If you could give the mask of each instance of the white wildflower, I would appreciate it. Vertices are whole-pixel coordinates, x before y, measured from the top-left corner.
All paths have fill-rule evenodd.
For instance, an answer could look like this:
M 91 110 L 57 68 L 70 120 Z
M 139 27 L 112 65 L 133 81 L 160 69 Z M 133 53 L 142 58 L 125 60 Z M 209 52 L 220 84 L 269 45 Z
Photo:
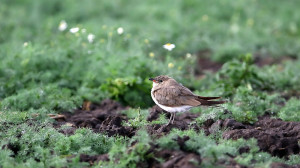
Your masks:
M 90 33 L 91 34 L 88 34 L 87 38 L 90 44 L 91 43 L 94 41 L 95 37 L 95 35 Z
M 124 29 L 121 27 L 120 26 L 117 30 L 117 33 L 120 35 L 124 33 Z
M 74 27 L 70 29 L 70 32 L 72 33 L 76 33 L 80 30 L 79 29 L 78 27 Z
M 175 48 L 175 44 L 168 43 L 162 46 L 164 47 L 164 48 L 170 51 L 174 49 Z
M 192 57 L 192 54 L 191 53 L 187 53 L 186 55 L 186 59 L 187 57 L 188 59 Z
M 68 26 L 65 20 L 61 20 L 63 21 L 60 21 L 59 28 L 58 26 L 59 31 L 63 31 L 66 30 Z
M 230 31 L 235 34 L 239 32 L 240 29 L 238 25 L 237 24 L 233 24 L 232 26 L 231 24 Z

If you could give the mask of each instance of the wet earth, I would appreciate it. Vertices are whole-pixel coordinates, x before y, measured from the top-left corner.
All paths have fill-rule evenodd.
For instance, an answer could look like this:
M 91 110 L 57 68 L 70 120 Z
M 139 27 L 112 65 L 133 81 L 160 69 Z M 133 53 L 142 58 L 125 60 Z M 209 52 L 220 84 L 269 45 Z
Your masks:
M 176 116 L 174 123 L 168 126 L 164 127 L 160 125 L 148 125 L 147 128 L 148 133 L 152 135 L 161 136 L 169 133 L 174 128 L 182 130 L 186 130 L 191 128 L 197 131 L 202 130 L 208 135 L 213 133 L 221 128 L 226 130 L 222 135 L 224 139 L 234 139 L 242 138 L 247 139 L 256 137 L 260 150 L 267 152 L 274 156 L 285 158 L 292 154 L 299 154 L 300 149 L 298 143 L 300 139 L 300 122 L 286 122 L 279 119 L 275 119 L 268 116 L 262 116 L 255 124 L 246 124 L 238 122 L 232 119 L 219 120 L 215 121 L 210 119 L 205 122 L 201 127 L 196 124 L 189 124 L 200 114 L 196 114 L 187 112 Z M 70 128 L 61 130 L 63 133 L 68 135 L 73 134 L 76 129 L 80 127 L 88 127 L 97 132 L 103 132 L 111 136 L 118 135 L 130 137 L 134 136 L 137 130 L 134 128 L 127 126 L 123 126 L 122 123 L 128 121 L 127 116 L 119 112 L 121 111 L 127 109 L 117 102 L 110 100 L 104 100 L 103 102 L 97 105 L 93 104 L 89 104 L 88 107 L 84 107 L 76 110 L 72 113 L 64 113 L 57 117 L 54 127 L 58 128 L 63 125 L 67 125 L 71 126 Z M 164 163 L 159 162 L 156 160 L 147 160 L 141 163 L 140 167 L 186 167 L 191 168 L 196 166 L 189 161 L 192 160 L 198 163 L 202 163 L 202 157 L 198 154 L 185 151 L 184 144 L 190 137 L 177 138 L 177 142 L 180 147 L 180 150 L 174 150 L 160 149 L 156 146 L 152 145 L 149 151 L 153 153 L 160 158 L 165 159 Z M 81 154 L 80 157 L 80 161 L 90 163 L 90 165 L 101 160 L 104 161 L 108 161 L 109 159 L 107 154 L 93 156 Z M 153 106 L 149 111 L 148 121 L 156 120 L 164 111 L 157 106 Z M 232 160 L 223 161 L 221 160 L 216 163 L 223 167 L 244 167 L 237 163 L 232 159 Z M 271 167 L 287 167 L 289 166 L 281 163 L 272 163 Z M 240 149 L 240 153 L 247 152 L 250 150 L 245 148 L 246 149 Z M 167 112 L 166 117 L 170 117 Z
M 222 68 L 223 64 L 223 63 L 215 61 L 211 59 L 212 53 L 212 51 L 205 49 L 206 50 L 201 50 L 196 53 L 197 59 L 197 65 L 195 71 L 195 75 L 197 76 L 201 76 L 205 74 L 205 72 L 212 72 L 214 73 L 218 71 Z M 262 67 L 268 65 L 282 64 L 287 61 L 293 61 L 297 59 L 297 57 L 292 55 L 284 55 L 280 57 L 277 57 L 277 58 L 267 54 L 255 53 L 253 56 L 253 63 L 259 67 Z

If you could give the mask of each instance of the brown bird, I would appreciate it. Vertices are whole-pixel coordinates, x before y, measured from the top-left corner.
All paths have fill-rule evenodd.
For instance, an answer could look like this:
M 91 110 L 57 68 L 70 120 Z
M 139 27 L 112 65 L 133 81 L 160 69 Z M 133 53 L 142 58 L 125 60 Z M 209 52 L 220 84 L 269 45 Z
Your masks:
M 220 97 L 204 97 L 196 95 L 193 93 L 187 88 L 182 85 L 172 78 L 167 76 L 162 75 L 154 78 L 149 78 L 149 80 L 153 81 L 153 86 L 151 90 L 151 96 L 153 100 L 159 107 L 168 112 L 172 114 L 167 125 L 169 125 L 172 120 L 172 124 L 173 124 L 175 116 L 177 112 L 185 112 L 190 110 L 191 108 L 201 106 L 211 106 L 225 103 L 225 101 L 213 101 L 211 100 L 222 98 Z

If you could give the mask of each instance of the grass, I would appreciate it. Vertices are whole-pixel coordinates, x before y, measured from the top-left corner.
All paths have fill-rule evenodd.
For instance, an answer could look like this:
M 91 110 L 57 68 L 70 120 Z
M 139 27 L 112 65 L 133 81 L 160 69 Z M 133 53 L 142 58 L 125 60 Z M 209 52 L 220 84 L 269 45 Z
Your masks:
M 284 2 L 278 0 L 272 1 L 243 0 L 233 1 L 228 0 L 218 1 L 196 1 L 192 0 L 180 1 L 145 1 L 129 0 L 103 1 L 87 0 L 83 2 L 70 0 L 61 1 L 57 0 L 45 1 L 17 0 L 18 1 L 0 0 L 0 122 L 1 126 L 0 131 L 0 167 L 81 167 L 89 164 L 79 162 L 79 153 L 98 154 L 109 153 L 112 162 L 95 164 L 95 168 L 102 165 L 114 167 L 117 159 L 121 166 L 134 166 L 139 162 L 152 157 L 143 149 L 149 149 L 152 142 L 163 148 L 179 149 L 172 139 L 176 134 L 191 136 L 187 148 L 209 159 L 202 165 L 210 166 L 220 159 L 227 158 L 223 151 L 234 153 L 235 160 L 244 165 L 258 166 L 275 161 L 285 162 L 289 164 L 300 164 L 299 155 L 291 156 L 289 160 L 280 160 L 258 150 L 255 140 L 224 140 L 206 136 L 200 132 L 175 130 L 165 137 L 155 140 L 144 131 L 148 109 L 154 104 L 150 96 L 151 83 L 147 78 L 162 74 L 173 76 L 196 93 L 206 96 L 221 95 L 230 101 L 225 107 L 232 113 L 224 115 L 217 109 L 197 109 L 193 111 L 203 114 L 195 121 L 200 124 L 209 118 L 216 119 L 233 118 L 239 122 L 254 123 L 258 117 L 267 113 L 287 121 L 299 121 L 299 101 L 300 77 L 299 73 L 300 61 L 299 23 L 300 13 L 297 9 L 299 2 L 295 0 Z M 133 108 L 123 113 L 130 118 L 129 123 L 123 123 L 141 130 L 133 139 L 118 137 L 108 137 L 84 128 L 78 129 L 74 135 L 68 136 L 64 135 L 52 127 L 53 120 L 46 115 L 74 110 L 80 107 L 84 101 L 100 102 L 107 98 L 113 99 Z M 205 77 L 200 79 L 194 72 L 197 65 L 198 51 L 210 50 L 210 60 L 225 64 L 216 74 L 206 73 Z M 294 60 L 258 68 L 254 61 L 257 56 L 278 59 L 288 56 Z M 236 150 L 247 143 L 254 149 L 240 156 Z M 173 51 L 167 51 L 161 46 L 170 42 L 177 46 Z M 63 19 L 69 26 L 63 32 L 57 29 Z M 134 142 L 138 142 L 128 157 L 126 151 Z M 68 30 L 73 27 L 78 27 L 79 31 L 73 34 Z M 92 43 L 87 38 L 90 33 L 96 36 Z M 151 123 L 164 123 L 164 115 L 158 120 Z M 121 35 L 116 31 L 121 26 L 124 31 Z M 15 153 L 6 146 L 8 145 L 20 152 Z M 149 137 L 142 140 L 141 136 Z M 135 111 L 140 111 L 137 117 Z

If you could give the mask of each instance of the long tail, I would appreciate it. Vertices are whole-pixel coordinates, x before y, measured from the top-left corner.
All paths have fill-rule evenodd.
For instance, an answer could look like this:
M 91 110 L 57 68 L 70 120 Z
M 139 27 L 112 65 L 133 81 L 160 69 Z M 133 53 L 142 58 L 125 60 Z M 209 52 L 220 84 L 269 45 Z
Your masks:
M 207 100 L 220 99 L 222 97 L 208 97 L 196 96 L 200 99 Z
M 201 104 L 200 105 L 208 106 L 212 106 L 220 104 L 226 103 L 226 101 L 211 101 L 214 99 L 218 99 L 222 97 L 206 97 L 198 96 L 197 98 L 197 102 L 198 100 Z

